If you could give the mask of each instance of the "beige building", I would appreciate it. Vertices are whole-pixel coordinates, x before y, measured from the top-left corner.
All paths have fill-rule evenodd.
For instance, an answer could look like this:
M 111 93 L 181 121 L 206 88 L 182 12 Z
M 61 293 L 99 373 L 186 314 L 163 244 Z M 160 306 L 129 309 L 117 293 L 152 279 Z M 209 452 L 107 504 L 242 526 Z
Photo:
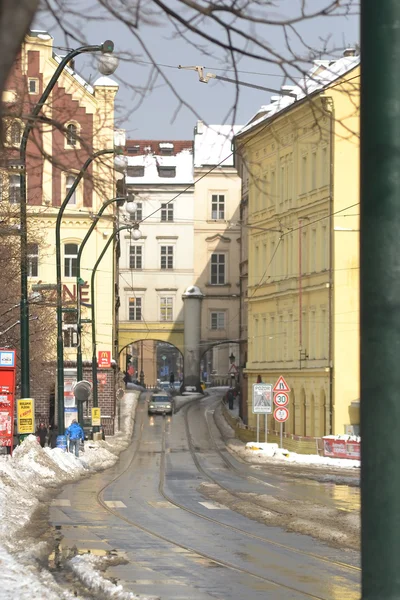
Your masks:
M 240 252 L 239 239 L 240 235 L 239 214 L 241 183 L 234 164 L 231 142 L 233 136 L 240 127 L 213 125 L 207 126 L 199 120 L 196 127 L 194 138 L 194 177 L 195 183 L 194 206 L 194 281 L 203 293 L 201 323 L 201 338 L 202 352 L 201 369 L 211 381 L 225 382 L 230 379 L 229 370 L 236 375 L 239 362 L 239 301 L 240 289 L 239 270 Z M 235 355 L 235 365 L 232 369 L 229 357 Z
M 317 61 L 305 81 L 289 90 L 293 96 L 276 96 L 271 104 L 262 108 L 236 138 L 239 167 L 245 181 L 249 179 L 249 211 L 247 227 L 249 260 L 248 279 L 248 356 L 246 373 L 248 377 L 248 422 L 255 426 L 255 417 L 251 409 L 252 385 L 260 378 L 267 383 L 274 383 L 282 374 L 291 388 L 289 410 L 290 416 L 284 427 L 285 433 L 310 437 L 358 431 L 359 419 L 359 207 L 359 58 L 348 51 L 344 57 L 336 61 Z M 269 429 L 278 430 L 278 424 L 269 416 Z

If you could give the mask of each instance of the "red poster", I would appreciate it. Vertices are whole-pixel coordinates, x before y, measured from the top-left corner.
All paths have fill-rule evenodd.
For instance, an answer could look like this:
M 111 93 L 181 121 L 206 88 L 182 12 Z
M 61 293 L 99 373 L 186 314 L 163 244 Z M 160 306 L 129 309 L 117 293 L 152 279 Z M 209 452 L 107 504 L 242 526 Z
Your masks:
M 14 424 L 15 381 L 16 367 L 16 359 L 15 350 L 4 349 L 0 349 L 0 446 L 4 446 L 12 448 L 13 444 Z
M 335 458 L 342 458 L 349 459 L 360 460 L 361 452 L 361 446 L 360 442 L 354 441 L 348 441 L 343 439 L 327 438 L 323 438 L 324 448 L 324 456 Z
M 109 351 L 98 351 L 98 366 L 101 368 L 110 368 L 111 366 L 111 352 Z

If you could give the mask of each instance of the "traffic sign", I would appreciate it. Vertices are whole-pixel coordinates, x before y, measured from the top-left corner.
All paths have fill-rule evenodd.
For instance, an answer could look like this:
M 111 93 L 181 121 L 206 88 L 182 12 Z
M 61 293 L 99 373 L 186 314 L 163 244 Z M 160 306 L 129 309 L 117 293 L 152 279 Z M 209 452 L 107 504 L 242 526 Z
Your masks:
M 162 355 L 161 357 L 164 362 L 167 358 L 165 355 Z
M 231 374 L 236 374 L 238 373 L 238 369 L 236 365 L 233 363 L 230 367 L 228 373 Z
M 252 410 L 253 414 L 272 414 L 272 384 L 259 383 L 257 384 L 253 384 L 252 405 Z
M 274 412 L 274 419 L 279 422 L 281 423 L 286 421 L 289 417 L 289 410 L 285 407 L 277 407 Z
M 273 389 L 274 392 L 289 392 L 291 391 L 284 378 L 282 377 L 284 376 L 280 376 L 275 384 L 274 388 Z
M 283 407 L 288 405 L 289 401 L 289 397 L 287 392 L 279 392 L 274 394 L 274 404 L 279 407 Z

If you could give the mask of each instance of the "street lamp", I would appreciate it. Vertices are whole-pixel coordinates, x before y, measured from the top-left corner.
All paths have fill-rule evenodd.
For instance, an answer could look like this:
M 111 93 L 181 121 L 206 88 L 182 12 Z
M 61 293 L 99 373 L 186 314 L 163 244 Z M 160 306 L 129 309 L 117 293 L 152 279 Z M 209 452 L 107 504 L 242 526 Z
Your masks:
M 132 234 L 136 231 L 135 239 L 140 239 L 142 235 L 138 228 L 138 224 L 133 224 L 131 225 L 124 225 L 115 230 L 108 240 L 99 256 L 92 270 L 91 281 L 91 314 L 92 336 L 92 381 L 93 407 L 98 407 L 98 395 L 97 372 L 97 361 L 96 338 L 95 307 L 95 293 L 94 288 L 97 269 L 111 243 L 122 230 L 131 230 Z M 97 431 L 97 427 L 94 427 L 94 431 Z
M 27 243 L 27 198 L 26 175 L 26 155 L 28 138 L 35 124 L 37 118 L 62 72 L 71 60 L 76 56 L 84 53 L 101 52 L 102 56 L 99 65 L 103 74 L 111 75 L 112 67 L 116 68 L 117 63 L 110 61 L 110 57 L 115 47 L 112 41 L 108 40 L 100 45 L 83 46 L 71 51 L 62 59 L 36 105 L 29 116 L 22 135 L 20 147 L 20 156 L 23 168 L 20 177 L 20 233 L 21 237 L 20 256 L 21 289 L 20 302 L 20 335 L 21 357 L 21 397 L 29 397 L 30 393 L 29 337 L 28 278 Z

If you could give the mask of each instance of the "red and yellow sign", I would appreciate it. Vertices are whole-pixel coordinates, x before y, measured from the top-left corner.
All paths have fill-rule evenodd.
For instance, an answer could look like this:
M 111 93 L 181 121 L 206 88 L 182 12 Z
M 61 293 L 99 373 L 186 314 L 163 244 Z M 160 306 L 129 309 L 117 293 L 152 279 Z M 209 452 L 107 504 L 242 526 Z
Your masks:
M 111 366 L 111 351 L 98 351 L 98 366 L 101 368 L 110 368 Z
M 92 407 L 92 426 L 100 426 L 101 424 L 101 412 L 99 407 Z
M 17 425 L 19 434 L 26 434 L 35 433 L 35 414 L 34 399 L 30 398 L 23 399 L 19 399 L 17 402 Z

